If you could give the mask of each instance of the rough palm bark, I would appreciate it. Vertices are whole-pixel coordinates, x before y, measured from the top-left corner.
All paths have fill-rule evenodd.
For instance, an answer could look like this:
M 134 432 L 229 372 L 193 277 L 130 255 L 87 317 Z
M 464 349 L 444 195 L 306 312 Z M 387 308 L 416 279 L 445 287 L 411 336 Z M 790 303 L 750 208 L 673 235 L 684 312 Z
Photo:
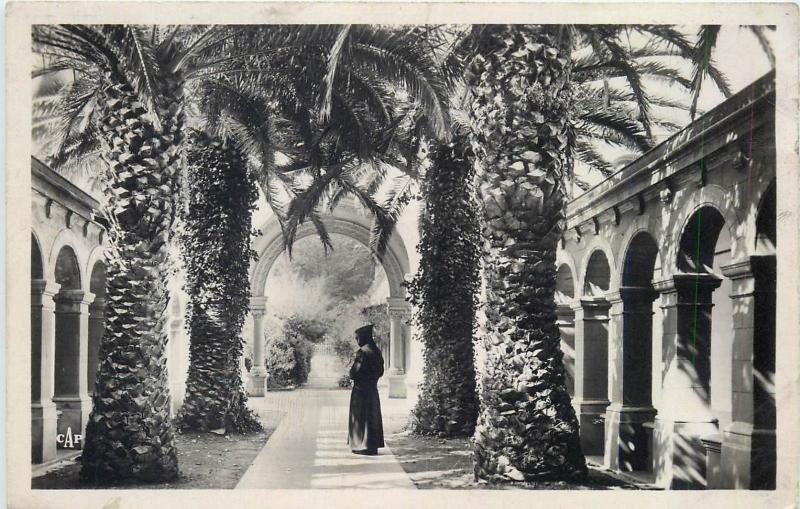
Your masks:
M 564 217 L 564 177 L 571 163 L 569 151 L 569 48 L 554 34 L 548 34 L 542 26 L 487 26 L 482 33 L 468 79 L 474 98 L 470 111 L 473 127 L 473 142 L 480 167 L 477 179 L 482 209 L 484 243 L 481 251 L 484 276 L 485 321 L 479 333 L 487 359 L 480 387 L 482 408 L 475 436 L 475 476 L 494 481 L 522 481 L 536 478 L 582 476 L 587 472 L 579 441 L 577 420 L 566 389 L 555 310 L 555 257 Z
M 258 195 L 252 175 L 248 172 L 245 159 L 236 147 L 211 138 L 204 133 L 196 132 L 190 136 L 187 149 L 186 204 L 182 217 L 184 229 L 180 242 L 186 273 L 186 290 L 190 299 L 186 314 L 190 337 L 190 362 L 184 402 L 176 417 L 180 428 L 204 431 L 219 430 L 245 432 L 259 430 L 261 426 L 254 414 L 247 407 L 240 366 L 243 352 L 242 327 L 249 308 L 250 292 L 248 274 L 250 261 L 254 254 L 250 246 L 252 212 Z
M 420 269 L 408 288 L 418 311 L 416 318 L 424 347 L 424 378 L 417 403 L 413 411 L 412 427 L 415 433 L 443 436 L 465 436 L 473 433 L 478 414 L 473 341 L 476 319 L 477 292 L 479 288 L 479 227 L 473 186 L 474 170 L 467 137 L 458 136 L 453 143 L 437 147 L 422 185 L 424 208 L 420 222 Z
M 164 79 L 158 109 L 158 120 L 146 109 L 133 89 L 127 84 L 110 84 L 100 92 L 98 124 L 107 167 L 102 179 L 107 204 L 105 211 L 109 247 L 106 253 L 106 326 L 100 349 L 93 408 L 87 426 L 81 474 L 84 479 L 100 482 L 128 479 L 159 481 L 175 479 L 178 472 L 177 457 L 173 442 L 173 429 L 169 418 L 170 400 L 167 377 L 165 350 L 167 335 L 164 327 L 169 296 L 166 284 L 170 270 L 168 248 L 176 207 L 181 136 L 184 118 L 181 106 L 179 80 Z

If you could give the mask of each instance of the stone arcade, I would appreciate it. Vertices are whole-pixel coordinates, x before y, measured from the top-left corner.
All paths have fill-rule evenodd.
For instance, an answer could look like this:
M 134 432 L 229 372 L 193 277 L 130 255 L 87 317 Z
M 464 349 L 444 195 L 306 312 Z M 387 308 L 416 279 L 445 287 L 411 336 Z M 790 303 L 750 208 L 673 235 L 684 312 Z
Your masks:
M 558 314 L 574 406 L 580 420 L 584 452 L 611 469 L 628 472 L 666 488 L 770 488 L 775 486 L 775 322 L 776 228 L 774 76 L 771 72 L 569 204 L 567 226 L 558 257 Z
M 775 485 L 776 458 L 775 389 L 775 335 L 776 227 L 774 74 L 768 74 L 569 204 L 567 227 L 558 256 L 558 316 L 573 403 L 580 420 L 583 448 L 591 460 L 667 488 L 769 488 Z M 81 434 L 87 418 L 103 322 L 104 267 L 102 262 L 103 228 L 92 216 L 98 201 L 33 158 L 32 162 L 31 375 L 32 462 L 39 463 L 55 459 L 58 434 Z M 415 236 L 403 232 L 405 241 L 395 234 L 382 263 L 389 280 L 388 310 L 392 319 L 388 375 L 391 397 L 410 397 L 421 375 L 421 347 L 408 323 L 411 310 L 400 282 L 416 269 Z M 264 223 L 254 246 L 260 257 L 251 272 L 251 340 L 256 358 L 263 357 L 263 317 L 269 304 L 264 288 L 269 270 L 283 249 L 277 222 Z M 181 402 L 187 365 L 187 339 L 182 319 L 184 305 L 176 282 L 170 312 L 169 372 L 174 409 Z M 368 244 L 371 219 L 353 208 L 343 207 L 325 218 L 329 230 Z M 263 395 L 266 374 L 258 361 L 248 380 L 248 390 L 253 397 Z M 298 239 L 314 233 L 309 224 L 298 230 Z

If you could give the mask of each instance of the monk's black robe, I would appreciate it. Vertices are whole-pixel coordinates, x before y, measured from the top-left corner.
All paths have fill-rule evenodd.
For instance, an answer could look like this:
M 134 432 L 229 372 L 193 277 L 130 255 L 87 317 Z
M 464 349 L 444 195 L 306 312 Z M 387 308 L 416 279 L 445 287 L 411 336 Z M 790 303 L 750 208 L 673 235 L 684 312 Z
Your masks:
M 380 403 L 377 383 L 384 371 L 384 361 L 380 350 L 373 341 L 360 347 L 356 354 L 354 362 L 350 370 L 350 375 L 354 382 L 351 394 L 350 405 L 348 443 L 353 451 L 384 447 L 384 441 Z

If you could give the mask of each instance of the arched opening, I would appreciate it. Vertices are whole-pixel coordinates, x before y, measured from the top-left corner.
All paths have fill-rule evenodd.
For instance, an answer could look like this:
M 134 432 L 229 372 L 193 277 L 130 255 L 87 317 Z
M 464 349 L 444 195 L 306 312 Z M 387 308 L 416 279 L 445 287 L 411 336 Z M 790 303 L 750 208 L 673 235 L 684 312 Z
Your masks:
M 329 236 L 334 249 L 326 251 L 315 236 L 307 236 L 296 241 L 291 259 L 285 251 L 273 263 L 262 294 L 275 297 L 269 301 L 264 319 L 265 347 L 269 388 L 285 385 L 290 374 L 283 366 L 287 363 L 285 352 L 288 348 L 303 357 L 310 356 L 308 365 L 294 374 L 307 389 L 332 389 L 347 383 L 348 368 L 357 347 L 353 335 L 355 330 L 366 323 L 373 323 L 375 342 L 383 353 L 386 372 L 392 368 L 390 337 L 391 328 L 386 299 L 389 293 L 389 285 L 384 269 L 368 248 L 356 240 L 344 235 L 334 233 Z M 381 385 L 386 385 L 382 378 Z
M 55 265 L 55 279 L 60 288 L 55 297 L 55 356 L 54 393 L 53 399 L 59 412 L 57 429 L 59 434 L 70 435 L 81 434 L 85 421 L 84 412 L 88 413 L 88 409 L 82 407 L 87 404 L 85 394 L 85 355 L 83 342 L 86 337 L 85 325 L 82 320 L 84 292 L 81 287 L 81 273 L 76 254 L 69 246 L 64 246 L 58 253 Z M 58 443 L 59 447 L 63 447 L 65 443 Z
M 609 311 L 610 305 L 606 297 L 610 284 L 611 269 L 606 254 L 601 250 L 595 250 L 587 261 L 580 306 L 575 315 L 575 346 L 576 356 L 575 379 L 575 405 L 580 418 L 580 428 L 582 449 L 587 456 L 603 456 L 605 449 L 604 419 L 608 403 L 608 349 Z
M 595 296 L 603 297 L 609 289 L 610 281 L 610 266 L 605 253 L 601 250 L 597 250 L 592 253 L 587 264 L 586 275 L 584 280 L 583 297 L 593 297 Z
M 759 208 L 756 224 L 757 256 L 752 258 L 754 281 L 754 300 L 752 380 L 753 400 L 753 426 L 750 489 L 774 489 L 776 482 L 776 411 L 775 388 L 776 340 L 776 249 L 777 245 L 776 230 L 776 192 L 774 181 L 765 195 Z
M 89 308 L 88 352 L 87 371 L 87 377 L 88 389 L 90 393 L 94 393 L 96 389 L 95 379 L 99 363 L 99 351 L 105 327 L 105 297 L 106 293 L 105 266 L 103 262 L 97 261 L 94 265 L 90 277 L 90 291 L 95 297 Z
M 721 268 L 730 263 L 731 240 L 722 214 L 712 206 L 702 206 L 690 217 L 681 235 L 677 263 L 679 273 L 674 276 L 675 289 L 677 298 L 672 308 L 675 315 L 675 341 L 669 347 L 675 350 L 664 356 L 669 366 L 665 378 L 664 398 L 670 398 L 672 419 L 676 423 L 673 434 L 673 488 L 698 488 L 707 486 L 707 479 L 716 473 L 706 471 L 706 446 L 710 451 L 719 449 L 719 424 L 730 420 L 732 350 L 731 346 L 732 308 L 730 300 L 731 283 L 720 276 Z M 716 290 L 724 283 L 722 290 Z M 715 370 L 712 377 L 712 364 Z
M 572 307 L 575 301 L 575 285 L 572 271 L 567 264 L 561 264 L 556 273 L 556 289 L 555 298 L 557 306 L 557 322 L 560 333 L 563 356 L 563 362 L 565 373 L 565 381 L 569 395 L 574 397 L 575 355 L 575 336 L 574 311 Z
M 620 469 L 626 471 L 650 471 L 652 467 L 650 445 L 651 441 L 652 421 L 655 415 L 653 407 L 653 365 L 654 350 L 660 350 L 660 327 L 654 329 L 654 323 L 660 323 L 660 307 L 654 304 L 657 294 L 653 286 L 654 281 L 660 279 L 661 269 L 658 245 L 649 232 L 639 232 L 632 238 L 624 257 L 620 293 L 623 309 L 621 340 L 621 352 L 615 353 L 622 366 L 622 380 L 614 380 L 612 401 L 621 402 L 618 423 L 614 423 L 618 429 L 618 451 L 617 464 Z M 659 311 L 658 316 L 654 318 L 654 309 Z M 659 348 L 653 348 L 654 342 Z
M 32 463 L 40 463 L 50 461 L 56 457 L 56 431 L 57 411 L 52 399 L 53 393 L 55 324 L 53 296 L 56 288 L 53 282 L 45 280 L 44 259 L 37 237 L 32 233 L 31 240 L 31 412 Z
M 407 394 L 406 375 L 412 370 L 411 381 L 421 375 L 421 366 L 412 365 L 410 320 L 411 308 L 405 297 L 404 278 L 410 271 L 408 254 L 400 234 L 396 233 L 390 238 L 385 254 L 379 259 L 386 276 L 389 297 L 385 302 L 389 317 L 389 352 L 383 353 L 389 367 L 384 378 L 389 382 L 389 398 L 405 398 Z M 248 392 L 255 397 L 263 393 L 263 381 L 266 377 L 266 372 L 260 372 L 259 364 L 255 359 L 264 358 L 263 345 L 259 339 L 264 335 L 264 316 L 268 308 L 270 296 L 262 294 L 272 265 L 285 250 L 280 228 L 276 221 L 271 220 L 261 229 L 264 234 L 256 240 L 254 248 L 259 254 L 259 259 L 251 274 L 251 285 L 253 296 L 251 301 L 252 333 L 253 368 L 248 379 Z M 330 235 L 343 235 L 368 248 L 371 234 L 371 219 L 349 202 L 342 202 L 334 213 L 321 216 L 322 221 Z M 316 231 L 311 224 L 305 223 L 298 228 L 295 238 L 297 242 L 306 237 L 316 237 Z M 415 352 L 414 358 L 422 358 Z
M 42 357 L 42 309 L 41 302 L 35 302 L 41 298 L 32 300 L 31 315 L 31 398 L 32 402 L 41 402 L 41 379 Z M 43 261 L 41 251 L 36 239 L 32 234 L 31 239 L 31 265 L 32 297 L 38 293 L 40 295 L 42 290 L 37 288 L 43 283 Z

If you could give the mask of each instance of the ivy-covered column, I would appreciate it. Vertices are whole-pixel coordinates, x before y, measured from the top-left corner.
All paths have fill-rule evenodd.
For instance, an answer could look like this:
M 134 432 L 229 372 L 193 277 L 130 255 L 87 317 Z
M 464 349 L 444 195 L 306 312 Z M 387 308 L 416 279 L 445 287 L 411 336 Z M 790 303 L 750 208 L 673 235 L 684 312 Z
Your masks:
M 407 398 L 405 351 L 405 340 L 408 336 L 408 326 L 406 322 L 410 319 L 411 313 L 410 304 L 403 298 L 387 298 L 387 307 L 390 320 L 390 368 L 387 375 L 389 382 L 389 398 Z
M 265 343 L 263 322 L 266 312 L 266 307 L 267 297 L 261 296 L 256 297 L 251 297 L 250 304 L 250 312 L 253 319 L 253 364 L 249 374 L 247 387 L 248 395 L 262 398 L 267 390 L 267 380 L 268 374 L 266 369 L 265 360 L 264 343 Z

